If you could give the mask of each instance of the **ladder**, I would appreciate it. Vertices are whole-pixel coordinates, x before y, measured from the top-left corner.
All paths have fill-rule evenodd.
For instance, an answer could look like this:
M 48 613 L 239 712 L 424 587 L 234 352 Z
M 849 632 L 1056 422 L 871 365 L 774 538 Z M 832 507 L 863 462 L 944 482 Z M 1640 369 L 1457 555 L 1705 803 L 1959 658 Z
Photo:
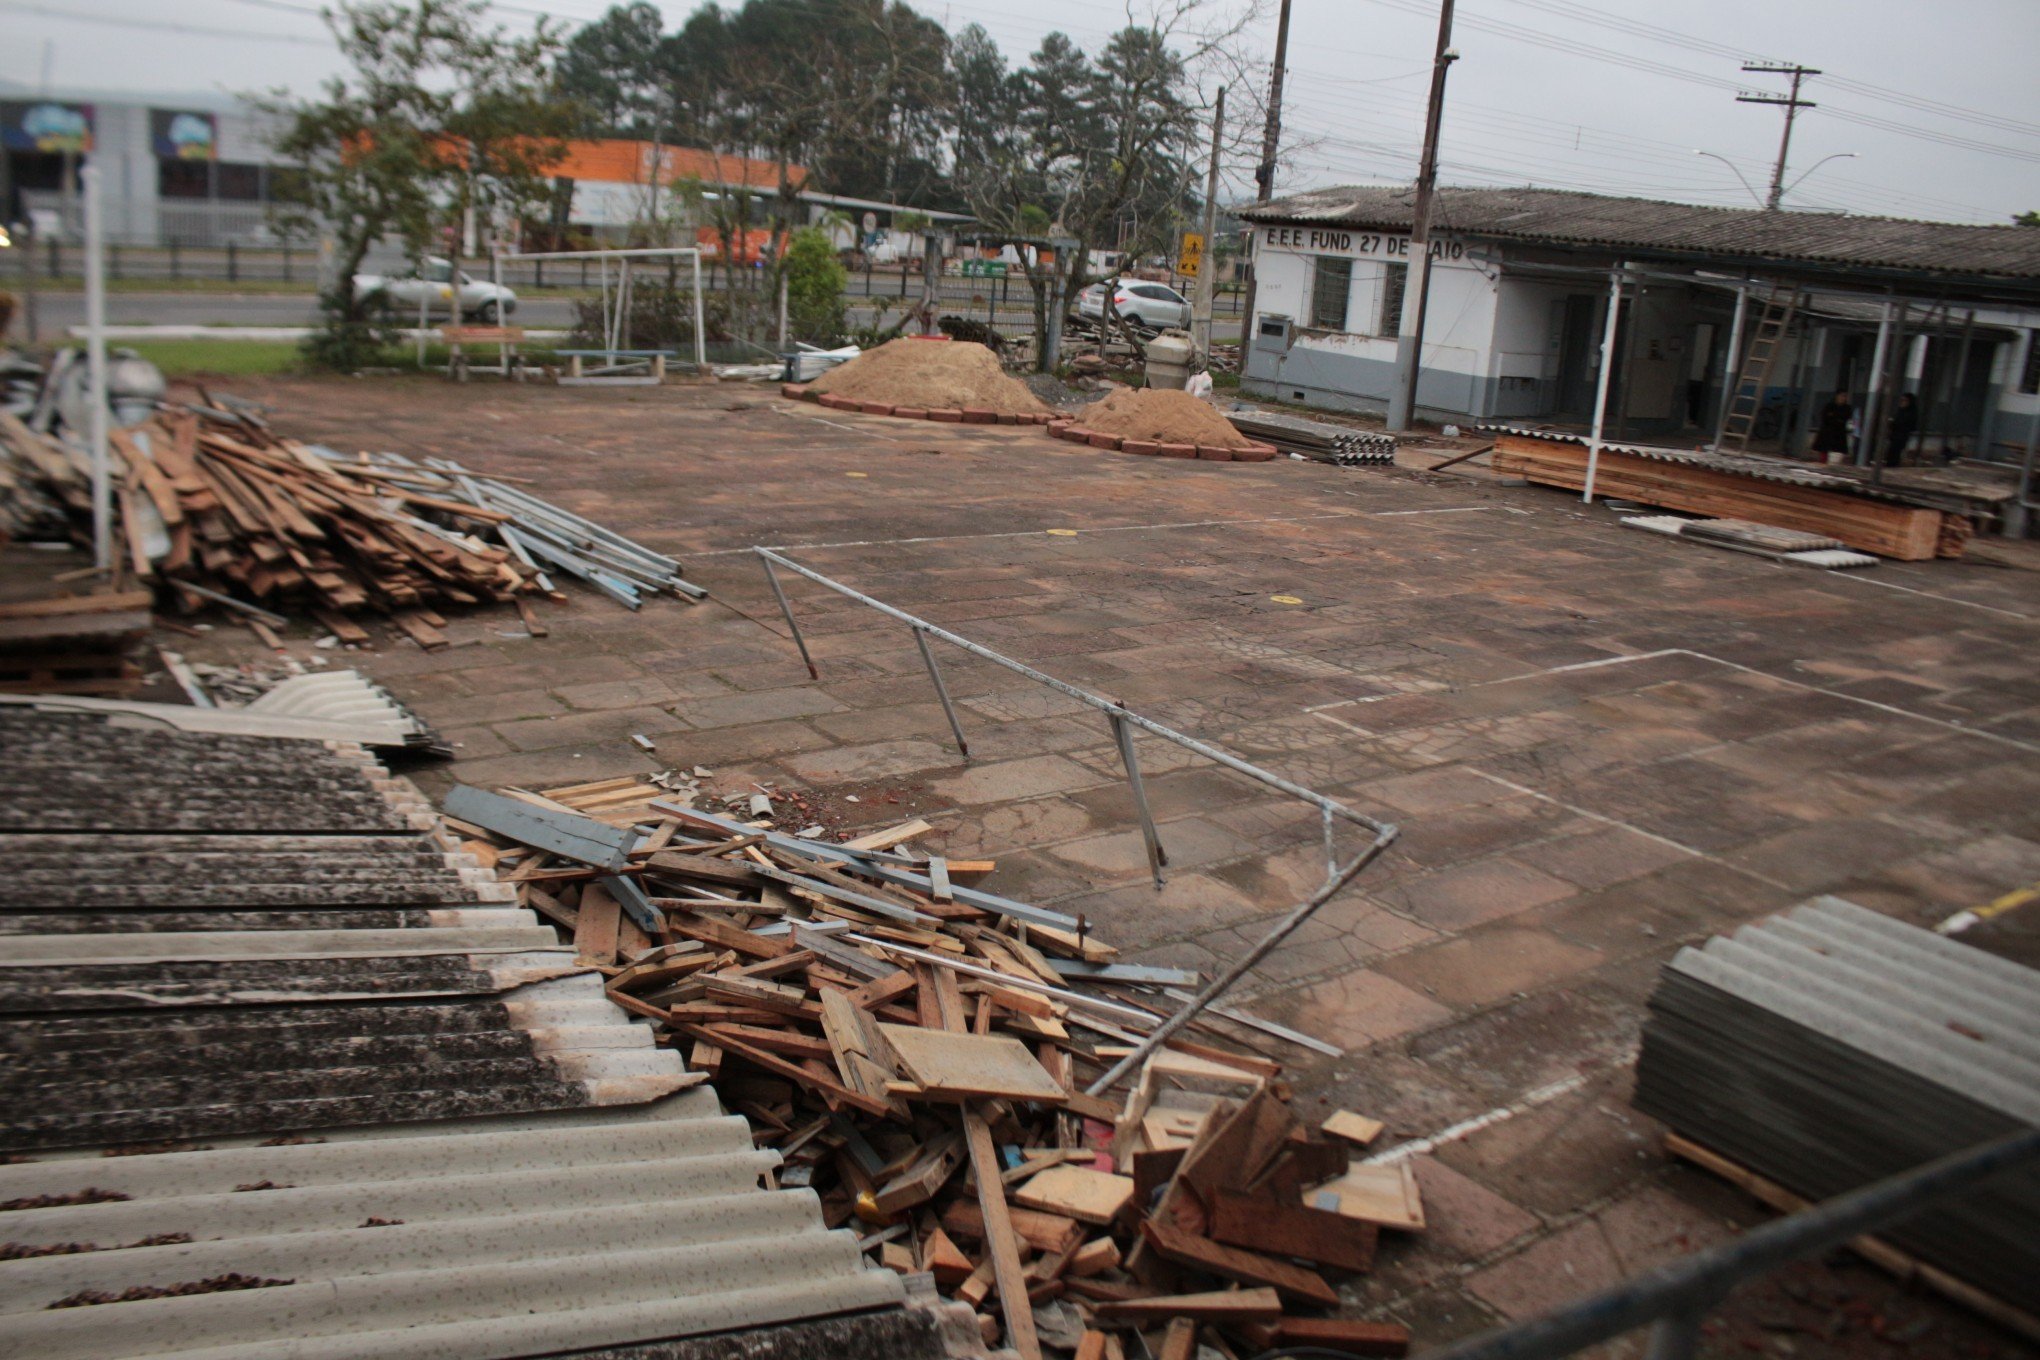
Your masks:
M 1775 287 L 1764 300 L 1752 328 L 1734 385 L 1729 393 L 1715 447 L 1745 451 L 1760 412 L 1775 360 L 1802 299 L 1798 287 L 1787 290 Z

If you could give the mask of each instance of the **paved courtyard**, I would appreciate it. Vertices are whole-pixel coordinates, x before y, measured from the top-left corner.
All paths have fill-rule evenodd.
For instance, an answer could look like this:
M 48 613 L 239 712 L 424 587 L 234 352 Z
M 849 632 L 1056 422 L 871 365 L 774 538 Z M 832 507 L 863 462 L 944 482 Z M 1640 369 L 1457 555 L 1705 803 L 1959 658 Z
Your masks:
M 814 569 L 1402 826 L 1397 845 L 1260 968 L 1236 1003 L 1345 1047 L 1338 1060 L 1260 1039 L 1293 1070 L 1300 1108 L 1373 1113 L 1401 1140 L 1446 1136 L 1417 1162 L 1433 1227 L 1391 1247 L 1355 1302 L 1413 1324 L 1426 1345 L 1539 1310 L 1762 1220 L 1745 1196 L 1663 1157 L 1657 1127 L 1625 1103 L 1643 1008 L 1659 965 L 1682 945 L 1825 892 L 1925 925 L 2040 881 L 2040 574 L 1944 562 L 1826 575 L 1635 532 L 1557 492 L 1420 472 L 1178 462 L 1080 450 L 1034 433 L 841 415 L 742 385 L 600 392 L 408 382 L 275 381 L 233 389 L 277 404 L 280 429 L 337 445 L 456 457 L 678 556 L 712 600 L 627 611 L 587 592 L 541 610 L 551 636 L 528 639 L 504 610 L 451 619 L 452 648 L 429 654 L 398 638 L 352 658 L 460 743 L 458 761 L 416 775 L 434 793 L 452 780 L 537 787 L 699 763 L 723 786 L 801 790 L 847 826 L 927 816 L 950 854 L 997 857 L 992 889 L 1082 913 L 1129 958 L 1210 969 L 1235 956 L 1323 877 L 1313 810 L 1147 737 L 1138 742 L 1171 871 L 1157 894 L 1105 724 L 1072 700 L 953 650 L 942 654 L 974 758 L 960 761 L 910 635 L 897 623 L 801 581 L 788 585 L 822 675 L 810 681 L 748 547 L 772 543 Z M 2009 1338 L 1840 1257 L 1751 1289 L 1716 1324 L 1708 1349 L 1721 1354 L 2009 1356 Z M 2035 962 L 2031 924 L 2013 911 L 1977 938 Z

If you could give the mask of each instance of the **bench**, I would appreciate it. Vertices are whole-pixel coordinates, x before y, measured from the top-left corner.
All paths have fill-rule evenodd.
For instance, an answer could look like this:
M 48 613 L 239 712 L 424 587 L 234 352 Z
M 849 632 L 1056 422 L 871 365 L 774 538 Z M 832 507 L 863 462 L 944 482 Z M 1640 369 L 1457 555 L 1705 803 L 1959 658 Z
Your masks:
M 568 358 L 568 381 L 587 381 L 592 378 L 617 376 L 615 371 L 648 363 L 650 367 L 650 382 L 662 382 L 666 375 L 666 364 L 669 358 L 677 357 L 678 351 L 669 349 L 558 349 L 554 352 Z M 583 373 L 585 359 L 600 359 L 605 362 L 593 374 Z
M 447 325 L 439 328 L 440 336 L 449 349 L 448 371 L 456 380 L 465 381 L 469 369 L 462 347 L 469 345 L 481 346 L 494 345 L 498 347 L 499 371 L 508 376 L 512 371 L 517 349 L 525 334 L 524 328 L 508 326 Z

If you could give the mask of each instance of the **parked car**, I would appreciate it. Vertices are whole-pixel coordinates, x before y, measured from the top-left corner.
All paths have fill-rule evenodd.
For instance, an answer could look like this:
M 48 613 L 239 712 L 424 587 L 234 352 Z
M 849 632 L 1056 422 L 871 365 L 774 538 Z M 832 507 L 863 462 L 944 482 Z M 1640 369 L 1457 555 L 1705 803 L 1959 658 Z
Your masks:
M 1078 294 L 1078 312 L 1083 317 L 1103 320 L 1107 288 L 1111 289 L 1115 307 L 1120 316 L 1149 329 L 1158 330 L 1171 327 L 1186 328 L 1190 325 L 1192 310 L 1190 302 L 1176 291 L 1164 285 L 1134 280 L 1109 280 L 1087 287 Z
M 356 274 L 353 281 L 356 297 L 363 300 L 382 299 L 399 318 L 417 315 L 422 300 L 427 316 L 451 316 L 455 291 L 451 262 L 443 258 L 427 257 L 423 271 L 399 275 Z M 458 277 L 459 311 L 462 319 L 492 324 L 498 317 L 497 301 L 500 297 L 502 316 L 506 319 L 516 311 L 517 297 L 512 289 L 475 278 L 463 271 Z

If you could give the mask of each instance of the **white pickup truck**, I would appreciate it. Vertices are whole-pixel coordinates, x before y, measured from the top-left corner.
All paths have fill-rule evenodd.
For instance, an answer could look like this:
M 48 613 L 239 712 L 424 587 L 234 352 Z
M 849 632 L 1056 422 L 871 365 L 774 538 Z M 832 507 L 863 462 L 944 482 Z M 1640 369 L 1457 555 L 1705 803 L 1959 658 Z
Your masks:
M 363 300 L 382 299 L 398 318 L 417 316 L 422 302 L 428 316 L 451 316 L 455 291 L 454 272 L 448 259 L 428 256 L 422 271 L 399 275 L 355 274 L 353 284 L 356 297 Z M 488 324 L 497 321 L 499 297 L 502 316 L 507 319 L 516 311 L 517 296 L 510 288 L 474 278 L 462 271 L 458 283 L 460 318 Z

